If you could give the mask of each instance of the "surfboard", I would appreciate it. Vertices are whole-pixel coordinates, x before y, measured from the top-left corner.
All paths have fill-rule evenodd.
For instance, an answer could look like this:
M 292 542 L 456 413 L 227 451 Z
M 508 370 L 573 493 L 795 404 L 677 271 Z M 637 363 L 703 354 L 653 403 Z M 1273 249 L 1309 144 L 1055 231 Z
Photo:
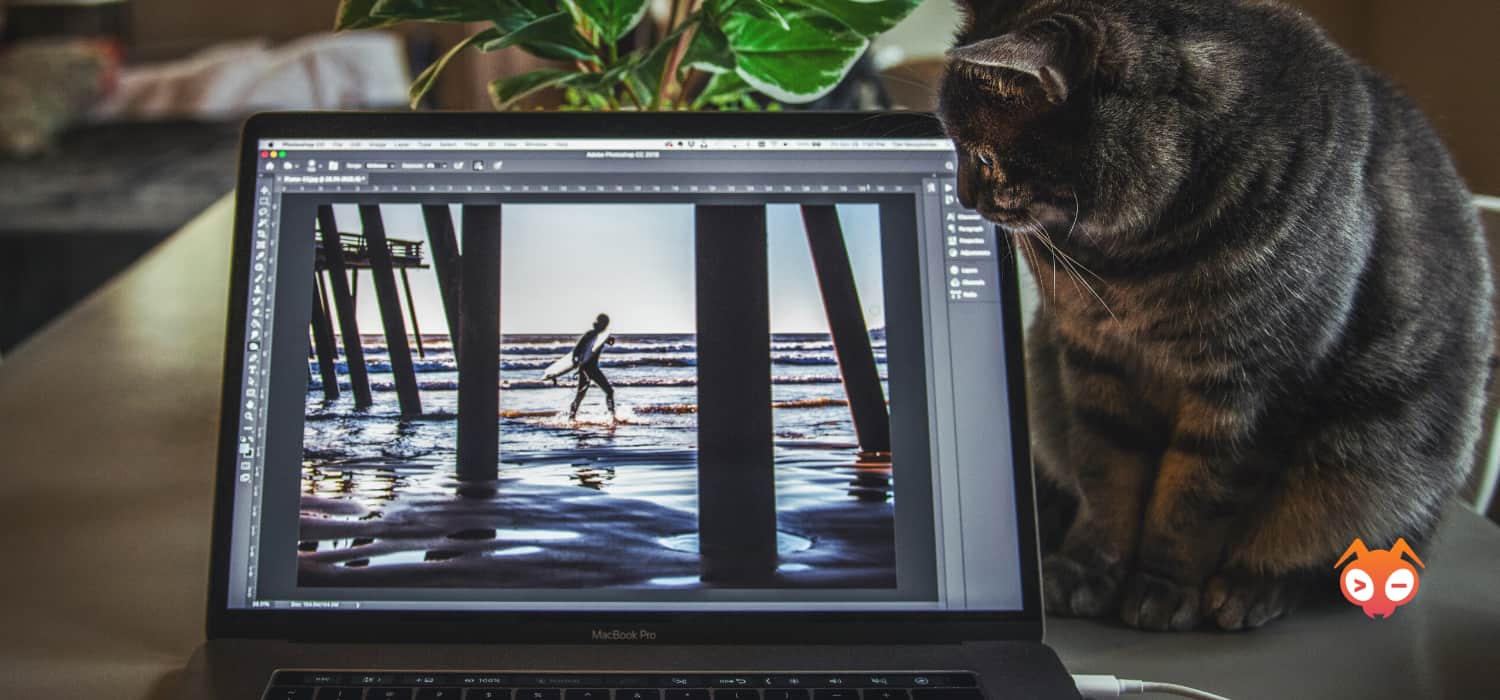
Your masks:
M 581 357 L 575 358 L 571 350 L 550 364 L 544 371 L 542 375 L 542 380 L 552 380 L 563 376 L 574 371 L 582 364 L 586 363 L 598 355 L 610 336 L 610 332 L 606 330 L 598 335 L 591 347 L 587 348 Z

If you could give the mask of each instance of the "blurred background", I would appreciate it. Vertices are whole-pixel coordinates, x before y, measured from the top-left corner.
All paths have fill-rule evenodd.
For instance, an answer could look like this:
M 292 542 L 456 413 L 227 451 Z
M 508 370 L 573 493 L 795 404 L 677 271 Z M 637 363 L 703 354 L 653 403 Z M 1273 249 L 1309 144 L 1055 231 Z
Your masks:
M 407 23 L 382 32 L 330 33 L 338 0 L 261 0 L 249 4 L 197 0 L 0 0 L 0 328 L 0 357 L 121 270 L 233 187 L 237 130 L 242 116 L 260 109 L 338 109 L 403 108 L 411 77 L 471 30 L 462 26 Z M 1399 0 L 1292 0 L 1324 24 L 1338 43 L 1395 78 L 1432 116 L 1476 193 L 1500 193 L 1500 140 L 1492 126 L 1500 109 L 1492 31 L 1500 22 L 1500 1 L 1476 0 L 1412 3 Z M 898 27 L 879 38 L 840 90 L 815 104 L 815 108 L 931 108 L 939 69 L 959 17 L 948 0 L 928 0 Z M 436 109 L 490 109 L 485 86 L 496 77 L 536 67 L 539 60 L 513 49 L 490 54 L 466 53 L 450 66 L 423 106 Z M 535 99 L 533 108 L 555 104 L 555 94 Z

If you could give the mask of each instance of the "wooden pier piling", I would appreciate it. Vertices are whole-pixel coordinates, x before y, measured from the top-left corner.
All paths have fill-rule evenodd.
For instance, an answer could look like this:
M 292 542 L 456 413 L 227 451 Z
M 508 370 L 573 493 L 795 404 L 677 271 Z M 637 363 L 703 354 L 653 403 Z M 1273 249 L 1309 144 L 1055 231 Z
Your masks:
M 325 323 L 331 334 L 335 328 L 332 299 L 331 294 L 329 293 L 326 279 L 327 275 L 325 270 L 315 269 L 315 294 L 320 295 L 324 314 Z M 337 357 L 337 343 L 334 347 L 334 356 Z
M 461 482 L 493 482 L 498 478 L 499 448 L 500 279 L 501 263 L 501 207 L 497 205 L 468 205 L 462 211 L 463 251 L 459 270 L 463 281 L 458 301 L 462 352 L 458 360 L 457 474 Z
M 400 275 L 406 298 L 406 304 L 412 327 L 412 333 L 420 358 L 425 359 L 425 351 L 418 317 L 414 303 L 414 299 L 406 267 L 400 267 Z
M 802 205 L 801 212 L 842 379 L 861 451 L 873 453 L 891 451 L 889 416 L 879 374 L 837 211 L 834 205 Z
M 336 369 L 335 341 L 326 303 L 322 293 L 317 274 L 315 272 L 311 319 L 315 354 L 318 362 L 324 398 L 330 401 L 338 399 L 340 394 Z
M 354 301 L 342 253 L 342 246 L 332 205 L 322 205 L 317 208 L 317 217 L 324 258 L 324 263 L 332 290 L 333 303 L 339 323 L 351 388 L 354 395 L 356 410 L 372 406 L 372 399 Z
M 364 237 L 367 241 L 372 276 L 399 402 L 401 416 L 413 417 L 422 415 L 422 408 L 400 303 L 390 251 L 379 206 L 361 204 L 359 210 Z
M 778 560 L 771 397 L 768 261 L 765 206 L 699 206 L 695 208 L 696 315 L 697 319 L 699 532 L 702 580 L 720 583 L 753 582 L 773 576 Z
M 427 230 L 434 269 L 438 283 L 455 358 L 460 356 L 460 307 L 461 286 L 460 256 L 450 209 L 447 205 L 423 205 L 422 211 Z

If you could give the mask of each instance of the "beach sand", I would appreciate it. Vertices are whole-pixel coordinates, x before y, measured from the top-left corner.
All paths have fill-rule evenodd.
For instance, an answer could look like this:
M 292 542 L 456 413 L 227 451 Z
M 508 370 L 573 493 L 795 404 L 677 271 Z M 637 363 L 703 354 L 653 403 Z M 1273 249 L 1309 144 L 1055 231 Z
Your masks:
M 335 460 L 304 467 L 298 583 L 304 586 L 519 588 L 702 588 L 696 551 L 696 453 L 680 449 L 583 448 L 573 450 L 504 456 L 493 497 L 460 497 L 452 463 L 439 457 Z M 850 445 L 785 441 L 775 449 L 780 560 L 776 575 L 759 586 L 795 588 L 890 588 L 895 586 L 894 529 L 888 461 L 862 462 Z

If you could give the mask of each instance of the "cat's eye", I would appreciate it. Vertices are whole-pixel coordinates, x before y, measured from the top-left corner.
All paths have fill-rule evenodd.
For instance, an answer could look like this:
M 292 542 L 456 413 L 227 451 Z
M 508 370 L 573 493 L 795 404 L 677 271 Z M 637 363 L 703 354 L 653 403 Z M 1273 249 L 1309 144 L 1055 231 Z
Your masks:
M 992 161 L 988 156 L 984 154 L 979 152 L 974 152 L 974 157 L 978 162 L 985 166 L 989 166 L 992 165 Z

